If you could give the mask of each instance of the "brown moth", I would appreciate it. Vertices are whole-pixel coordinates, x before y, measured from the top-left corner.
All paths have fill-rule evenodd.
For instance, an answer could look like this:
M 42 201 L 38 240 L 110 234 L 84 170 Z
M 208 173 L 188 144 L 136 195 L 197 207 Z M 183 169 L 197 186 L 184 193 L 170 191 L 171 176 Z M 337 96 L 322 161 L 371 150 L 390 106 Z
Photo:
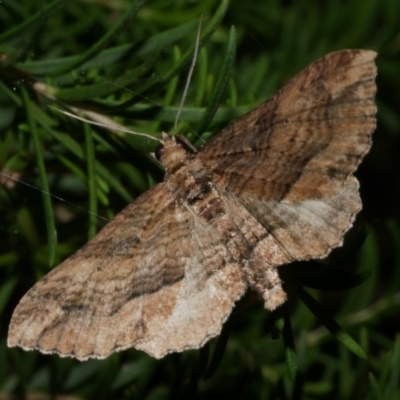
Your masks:
M 268 310 L 273 310 L 287 300 L 277 270 L 278 266 L 294 261 L 325 257 L 333 248 L 341 245 L 344 233 L 351 227 L 356 214 L 361 208 L 357 179 L 352 175 L 371 146 L 371 135 L 375 128 L 375 51 L 343 50 L 323 57 L 306 68 L 290 81 L 273 97 L 217 134 L 195 154 L 188 153 L 174 138 L 165 136 L 161 159 L 166 171 L 164 181 L 146 192 L 121 212 L 85 246 L 42 279 L 24 296 L 13 314 L 9 329 L 8 345 L 85 360 L 89 358 L 104 358 L 114 352 L 134 347 L 159 359 L 169 353 L 200 347 L 220 332 L 235 303 L 249 287 L 256 290 L 263 299 Z

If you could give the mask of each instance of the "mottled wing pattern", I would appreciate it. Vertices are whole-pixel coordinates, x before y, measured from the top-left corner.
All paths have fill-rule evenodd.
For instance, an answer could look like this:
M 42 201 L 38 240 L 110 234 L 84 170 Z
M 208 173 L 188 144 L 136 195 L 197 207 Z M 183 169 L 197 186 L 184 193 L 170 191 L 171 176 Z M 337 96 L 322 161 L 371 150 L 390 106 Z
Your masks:
M 134 346 L 158 358 L 170 352 L 199 347 L 209 339 L 218 334 L 234 303 L 243 294 L 245 287 L 238 266 L 221 243 L 215 233 L 188 209 L 177 202 L 162 183 L 144 194 L 119 214 L 88 244 L 38 282 L 22 299 L 15 311 L 9 328 L 8 345 L 21 347 L 25 349 L 37 349 L 45 353 L 57 353 L 62 356 L 73 356 L 81 360 L 89 358 L 104 358 L 113 352 Z
M 356 214 L 361 207 L 358 191 L 358 182 L 352 175 L 371 145 L 371 135 L 375 128 L 376 107 L 374 103 L 376 67 L 374 63 L 376 53 L 372 51 L 356 50 L 344 50 L 326 56 L 307 67 L 288 83 L 271 99 L 223 130 L 201 149 L 198 156 L 213 174 L 213 180 L 223 193 L 229 194 L 230 200 L 236 206 L 242 206 L 265 228 L 268 233 L 259 245 L 268 256 L 267 264 L 278 265 L 292 261 L 325 256 L 332 248 L 341 244 L 344 232 L 350 227 Z
M 199 347 L 219 332 L 234 303 L 244 293 L 247 283 L 263 296 L 267 309 L 274 309 L 287 299 L 275 266 L 292 261 L 325 256 L 333 247 L 338 246 L 361 206 L 357 181 L 352 174 L 369 148 L 375 124 L 375 53 L 370 51 L 347 50 L 328 55 L 307 67 L 270 100 L 220 132 L 195 156 L 188 156 L 174 139 L 165 139 L 163 159 L 167 170 L 166 181 L 147 192 L 124 210 L 84 247 L 37 283 L 23 298 L 14 312 L 9 328 L 8 345 L 83 359 L 106 357 L 110 354 L 133 346 L 159 358 L 170 352 Z

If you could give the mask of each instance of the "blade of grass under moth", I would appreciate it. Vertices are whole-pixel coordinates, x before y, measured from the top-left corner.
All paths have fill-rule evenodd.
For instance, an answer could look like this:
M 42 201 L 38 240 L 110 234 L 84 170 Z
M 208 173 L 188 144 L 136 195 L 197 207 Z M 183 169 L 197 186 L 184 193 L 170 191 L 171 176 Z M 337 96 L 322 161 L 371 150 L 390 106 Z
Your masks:
M 156 364 L 150 357 L 143 357 L 125 365 L 124 368 L 119 368 L 118 373 L 114 380 L 112 384 L 112 389 L 115 390 L 122 389 L 126 391 L 127 385 L 134 385 L 136 391 L 137 389 L 138 381 L 141 377 L 143 380 L 143 375 L 150 377 L 153 372 L 154 368 Z
M 199 349 L 199 353 L 197 362 L 196 367 L 196 373 L 199 378 L 201 378 L 205 374 L 207 367 L 209 359 L 210 346 L 208 341 L 204 346 Z
M 344 346 L 340 346 L 338 350 L 338 354 L 337 359 L 335 363 L 337 367 L 337 380 L 336 385 L 338 396 L 338 398 L 350 398 L 349 388 L 351 387 L 351 382 L 353 378 L 351 375 L 351 359 L 350 354 Z
M 297 370 L 297 360 L 294 341 L 292 328 L 289 314 L 287 308 L 285 306 L 283 315 L 284 321 L 282 332 L 283 341 L 284 343 L 286 364 L 290 381 L 294 384 Z
M 394 255 L 393 266 L 393 273 L 391 276 L 390 283 L 387 289 L 386 288 L 386 293 L 390 295 L 397 293 L 400 286 L 400 227 L 395 219 L 390 218 L 386 220 L 386 226 L 391 236 L 392 242 L 392 251 Z
M 107 360 L 108 361 L 102 364 L 100 369 L 95 376 L 93 382 L 93 390 L 91 393 L 92 398 L 100 400 L 106 400 L 112 398 L 111 390 L 114 380 L 121 368 L 121 353 L 112 354 Z
M 28 118 L 28 122 L 33 141 L 41 185 L 45 217 L 48 241 L 48 255 L 49 265 L 52 266 L 54 261 L 56 244 L 57 244 L 57 237 L 53 209 L 52 204 L 45 166 L 43 154 L 37 130 L 36 122 L 32 114 L 31 102 L 24 86 L 20 87 L 22 95 L 23 101 Z
M 369 271 L 371 276 L 360 286 L 352 290 L 347 298 L 340 311 L 340 315 L 346 315 L 351 312 L 367 307 L 372 303 L 373 296 L 376 291 L 376 286 L 378 281 L 380 260 L 379 253 L 379 247 L 377 237 L 373 229 L 369 229 L 368 235 L 363 245 L 358 254 L 357 264 L 364 269 Z
M 390 362 L 391 366 L 390 373 L 385 389 L 384 394 L 384 400 L 390 400 L 394 398 L 394 393 L 399 392 L 400 370 L 400 334 L 397 334 L 396 339 L 393 346 L 392 355 Z
M 97 211 L 97 203 L 95 165 L 95 154 L 93 142 L 92 133 L 89 125 L 85 122 L 84 127 L 86 149 L 87 178 L 89 197 L 89 217 L 88 238 L 89 240 L 94 237 L 96 233 Z
M 329 272 L 328 270 L 324 277 L 323 275 L 312 277 L 310 273 L 307 277 L 301 277 L 301 282 L 303 286 L 320 290 L 336 291 L 340 291 L 349 289 L 354 288 L 358 286 L 367 280 L 371 275 L 371 271 L 349 272 L 343 269 L 336 269 L 336 271 Z M 316 275 L 323 272 L 324 271 L 316 271 Z M 325 270 L 322 266 L 320 270 Z
M 361 358 L 366 359 L 367 357 L 364 351 L 352 337 L 330 316 L 326 312 L 314 298 L 307 292 L 301 288 L 299 289 L 295 289 L 298 295 L 303 302 L 307 307 L 323 324 L 335 338 L 345 346 L 349 350 Z
M 226 321 L 219 336 L 218 336 L 216 345 L 209 364 L 203 377 L 204 380 L 207 380 L 213 376 L 221 362 L 229 339 L 230 331 L 229 323 L 230 322 Z
M 73 62 L 66 66 L 55 71 L 50 74 L 52 76 L 56 76 L 61 75 L 70 71 L 82 65 L 88 60 L 92 58 L 100 52 L 115 36 L 121 28 L 127 21 L 135 16 L 145 0 L 135 0 L 123 16 L 119 20 L 100 40 L 84 53 Z
M 95 380 L 97 374 L 99 374 L 102 367 L 104 363 L 100 363 L 95 360 L 90 360 L 83 363 L 76 364 L 71 370 L 67 376 L 64 381 L 64 390 L 72 392 L 81 386 L 86 382 L 91 379 Z
M 375 377 L 371 371 L 368 375 L 369 386 L 370 388 L 370 393 L 372 394 L 372 398 L 375 400 L 384 400 L 383 394 Z

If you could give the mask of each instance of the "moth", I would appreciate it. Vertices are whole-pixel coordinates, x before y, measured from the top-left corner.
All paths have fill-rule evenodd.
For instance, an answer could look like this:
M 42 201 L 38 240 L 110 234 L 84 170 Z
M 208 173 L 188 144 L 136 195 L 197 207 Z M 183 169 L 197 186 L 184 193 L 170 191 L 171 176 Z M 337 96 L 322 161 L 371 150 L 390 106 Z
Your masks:
M 164 135 L 160 158 L 165 168 L 165 180 L 146 192 L 121 212 L 86 245 L 39 281 L 22 299 L 13 314 L 9 329 L 8 345 L 85 360 L 89 358 L 104 358 L 115 352 L 134 347 L 158 359 L 167 354 L 200 347 L 219 333 L 237 300 L 250 288 L 258 292 L 268 310 L 273 310 L 287 300 L 278 271 L 279 266 L 293 261 L 324 257 L 334 248 L 341 245 L 344 233 L 350 228 L 361 206 L 358 190 L 359 184 L 353 174 L 371 145 L 371 135 L 375 128 L 376 52 L 364 50 L 345 50 L 329 54 L 313 63 L 291 80 L 272 98 L 221 131 L 196 153 L 188 152 L 176 138 Z

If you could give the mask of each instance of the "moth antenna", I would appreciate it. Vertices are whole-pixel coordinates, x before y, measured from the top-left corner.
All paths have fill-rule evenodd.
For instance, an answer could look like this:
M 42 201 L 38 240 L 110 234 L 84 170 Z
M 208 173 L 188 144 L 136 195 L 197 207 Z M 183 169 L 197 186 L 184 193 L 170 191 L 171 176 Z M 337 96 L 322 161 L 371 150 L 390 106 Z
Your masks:
M 197 149 L 193 145 L 184 135 L 180 134 L 178 135 L 177 135 L 180 140 L 194 153 L 197 153 Z
M 84 118 L 72 113 L 65 111 L 53 106 L 48 106 L 68 116 L 81 121 L 86 122 L 92 125 L 99 126 L 110 130 L 114 130 L 135 135 L 145 137 L 149 139 L 154 140 L 158 142 L 162 142 L 162 140 L 147 134 L 138 132 L 132 131 L 117 124 L 111 121 L 107 121 L 107 123 L 98 122 Z M 89 111 L 85 111 L 86 114 L 94 119 L 106 119 L 102 116 L 100 114 Z
M 197 34 L 194 52 L 193 58 L 185 85 L 184 91 L 181 100 L 176 116 L 174 126 L 174 130 L 176 134 L 177 131 L 177 124 L 184 104 L 187 94 L 192 75 L 197 59 L 198 52 L 199 48 L 200 38 L 202 19 L 202 15 L 200 18 Z
M 145 137 L 149 139 L 154 140 L 158 142 L 163 143 L 164 142 L 160 139 L 144 133 L 136 132 L 130 130 L 116 123 L 110 119 L 98 113 L 91 111 L 87 110 L 83 110 L 61 103 L 66 107 L 73 111 L 75 113 L 70 113 L 57 108 L 53 106 L 48 106 L 66 115 L 81 121 L 108 129 Z M 60 103 L 55 97 L 52 92 L 52 88 L 45 84 L 41 82 L 37 82 L 32 86 L 38 93 L 52 100 L 56 101 Z M 77 115 L 78 112 L 82 112 L 86 114 L 90 119 L 86 119 Z

